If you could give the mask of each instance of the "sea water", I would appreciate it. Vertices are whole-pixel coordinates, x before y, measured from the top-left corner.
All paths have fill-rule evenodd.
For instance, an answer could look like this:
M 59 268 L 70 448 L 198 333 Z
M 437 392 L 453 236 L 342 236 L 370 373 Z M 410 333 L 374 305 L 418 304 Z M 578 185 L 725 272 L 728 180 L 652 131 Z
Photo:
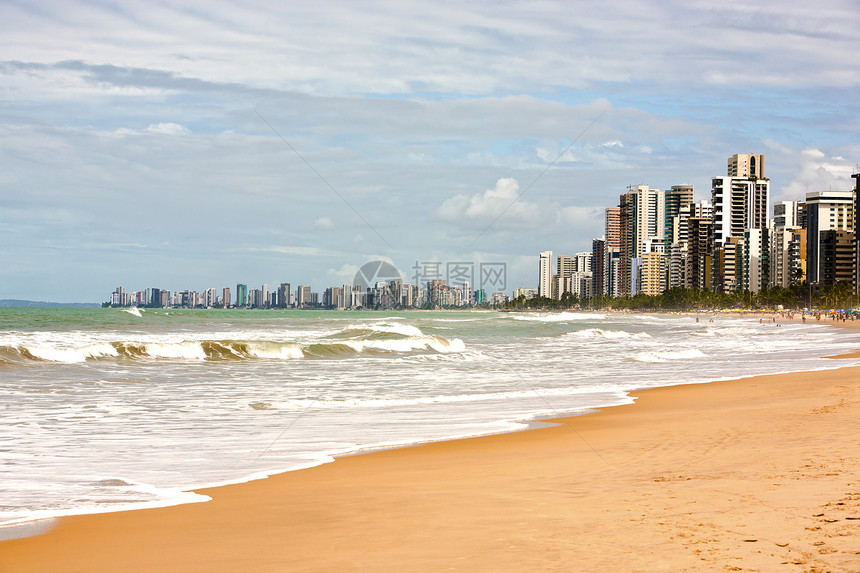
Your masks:
M 628 392 L 638 388 L 718 380 L 767 373 L 834 368 L 846 363 L 821 358 L 860 347 L 860 334 L 809 323 L 724 317 L 662 316 L 576 312 L 551 313 L 445 312 L 246 311 L 242 310 L 0 309 L 0 525 L 70 514 L 206 501 L 191 490 L 214 484 L 233 483 L 325 463 L 338 454 L 520 429 L 530 420 L 631 402 Z

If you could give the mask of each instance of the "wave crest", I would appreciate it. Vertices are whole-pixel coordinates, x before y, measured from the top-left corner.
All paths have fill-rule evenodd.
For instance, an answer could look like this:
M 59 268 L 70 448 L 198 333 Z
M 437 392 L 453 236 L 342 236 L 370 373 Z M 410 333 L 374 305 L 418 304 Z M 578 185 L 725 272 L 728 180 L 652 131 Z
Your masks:
M 512 314 L 509 315 L 512 319 L 522 321 L 547 322 L 565 322 L 589 320 L 602 320 L 606 318 L 606 314 L 586 313 L 562 312 L 560 313 L 534 313 Z
M 581 330 L 578 330 L 567 333 L 566 336 L 581 338 L 595 338 L 611 340 L 616 339 L 641 338 L 650 338 L 651 336 L 647 333 L 643 332 L 639 333 L 632 333 L 625 331 L 619 331 L 595 329 L 585 329 Z
M 368 355 L 394 355 L 420 353 L 446 354 L 463 352 L 467 348 L 461 339 L 450 340 L 440 336 L 420 334 L 416 336 L 399 336 L 395 338 L 354 338 L 308 343 L 285 342 L 261 340 L 214 340 L 167 342 L 108 342 L 79 347 L 64 348 L 47 345 L 36 345 L 0 348 L 0 362 L 9 365 L 31 361 L 73 364 L 102 359 L 129 360 L 163 359 L 172 360 L 256 360 L 338 359 Z

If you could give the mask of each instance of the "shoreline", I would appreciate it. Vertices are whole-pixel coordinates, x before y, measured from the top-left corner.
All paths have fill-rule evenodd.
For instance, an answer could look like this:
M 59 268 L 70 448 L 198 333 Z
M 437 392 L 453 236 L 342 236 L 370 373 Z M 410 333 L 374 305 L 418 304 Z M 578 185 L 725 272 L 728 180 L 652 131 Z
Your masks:
M 798 571 L 816 567 L 835 570 L 860 570 L 860 556 L 848 549 L 856 544 L 860 513 L 860 447 L 848 429 L 860 409 L 860 366 L 806 372 L 758 376 L 736 380 L 660 387 L 631 392 L 637 402 L 574 417 L 537 420 L 540 428 L 342 456 L 329 463 L 245 483 L 195 491 L 213 498 L 206 503 L 59 518 L 49 533 L 0 543 L 0 561 L 11 571 L 90 571 L 299 570 L 437 570 L 445 566 L 463 570 L 515 570 L 538 563 L 549 569 L 575 557 L 585 570 L 599 570 L 629 562 L 628 570 L 712 570 L 716 564 L 758 565 L 767 570 L 784 562 Z M 590 539 L 591 547 L 582 551 L 560 532 L 573 529 L 575 539 Z M 778 521 L 766 515 L 776 507 L 784 514 Z M 636 531 L 642 538 L 636 543 L 626 538 Z M 594 543 L 608 554 L 595 557 Z

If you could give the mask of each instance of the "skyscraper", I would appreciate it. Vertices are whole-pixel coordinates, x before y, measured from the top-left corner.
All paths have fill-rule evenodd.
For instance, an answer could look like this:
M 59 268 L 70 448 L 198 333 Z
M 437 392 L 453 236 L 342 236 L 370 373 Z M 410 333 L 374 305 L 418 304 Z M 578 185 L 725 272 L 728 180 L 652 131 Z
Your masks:
M 727 173 L 730 177 L 753 178 L 764 178 L 764 155 L 748 154 L 735 154 L 727 160 Z
M 241 308 L 248 306 L 248 288 L 246 284 L 237 284 L 236 291 L 236 306 Z
M 278 291 L 277 306 L 280 308 L 288 308 L 290 305 L 291 291 L 291 287 L 290 283 L 281 283 Z
M 638 293 L 638 275 L 633 264 L 634 259 L 651 250 L 653 240 L 663 241 L 665 228 L 665 197 L 663 192 L 657 189 L 652 189 L 646 185 L 630 185 L 627 192 L 619 197 L 620 256 L 619 289 L 623 296 Z
M 620 207 L 610 207 L 605 210 L 605 240 L 607 249 L 612 249 L 617 251 L 621 249 L 621 218 Z
M 683 214 L 693 202 L 694 190 L 692 185 L 677 185 L 665 192 L 664 225 L 664 232 L 667 249 L 672 243 L 677 243 L 681 241 L 680 235 L 681 221 Z
M 539 264 L 538 291 L 538 296 L 541 297 L 552 298 L 552 251 L 545 251 L 540 253 Z
M 807 271 L 809 283 L 818 283 L 822 277 L 822 265 L 825 261 L 821 256 L 821 248 L 823 233 L 827 231 L 839 231 L 854 232 L 854 197 L 852 191 L 824 191 L 806 193 L 807 219 Z M 837 238 L 835 235 L 828 238 L 831 245 L 841 244 L 844 240 L 843 235 Z M 842 276 L 842 272 L 832 274 Z M 840 252 L 845 249 L 840 246 Z
M 755 228 L 766 228 L 768 217 L 769 180 L 722 176 L 712 178 L 712 201 L 714 220 L 714 240 L 716 245 L 721 245 L 730 237 L 742 237 L 745 230 Z
M 764 155 L 736 154 L 728 159 L 728 176 L 712 177 L 713 232 L 712 236 L 713 288 L 719 292 L 732 292 L 743 287 L 743 276 L 737 273 L 743 270 L 744 256 L 765 261 L 769 258 L 770 246 L 756 235 L 749 248 L 762 248 L 765 252 L 755 253 L 744 249 L 745 236 L 750 229 L 768 229 L 769 201 L 769 181 L 764 176 Z
M 855 294 L 860 294 L 860 231 L 855 224 L 855 279 L 854 283 L 855 287 Z M 860 214 L 860 173 L 854 173 L 851 177 L 855 179 L 854 198 L 854 206 L 855 218 Z

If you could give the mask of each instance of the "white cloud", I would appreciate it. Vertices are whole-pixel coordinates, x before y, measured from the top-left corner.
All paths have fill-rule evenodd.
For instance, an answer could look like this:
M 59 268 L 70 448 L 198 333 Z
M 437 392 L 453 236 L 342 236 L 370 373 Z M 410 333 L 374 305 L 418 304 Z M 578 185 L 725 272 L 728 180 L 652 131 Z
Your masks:
M 329 217 L 319 217 L 314 222 L 314 226 L 318 229 L 326 230 L 334 228 L 334 225 Z
M 482 193 L 471 195 L 459 194 L 446 200 L 439 208 L 437 212 L 442 219 L 453 222 L 467 220 L 487 222 L 491 222 L 497 219 L 506 223 L 523 223 L 531 225 L 538 223 L 540 219 L 537 205 L 520 199 L 519 184 L 514 178 L 500 178 L 493 189 L 486 190 Z
M 786 200 L 805 200 L 806 193 L 832 190 L 845 191 L 853 189 L 854 185 L 851 176 L 855 171 L 855 167 L 853 163 L 839 156 L 829 156 L 819 148 L 807 148 L 796 154 L 796 161 L 800 166 L 794 174 L 792 179 L 788 184 L 781 187 L 780 196 Z M 767 175 L 767 161 L 765 167 Z
M 314 4 L 218 3 L 129 0 L 111 8 L 98 3 L 52 3 L 49 14 L 24 2 L 0 3 L 4 48 L 0 70 L 0 97 L 10 112 L 0 117 L 0 193 L 7 216 L 0 215 L 0 287 L 7 293 L 55 287 L 54 245 L 82 245 L 75 258 L 67 257 L 68 292 L 94 300 L 131 276 L 152 284 L 182 279 L 176 288 L 206 287 L 216 272 L 223 283 L 289 278 L 293 283 L 329 280 L 325 269 L 356 262 L 369 251 L 381 251 L 402 265 L 420 260 L 462 260 L 475 247 L 499 252 L 498 260 L 523 256 L 528 285 L 533 282 L 533 254 L 543 250 L 587 250 L 591 237 L 602 232 L 602 209 L 615 204 L 629 183 L 664 188 L 686 181 L 695 184 L 698 199 L 709 196 L 710 176 L 724 172 L 726 158 L 736 152 L 766 152 L 766 172 L 785 199 L 801 199 L 806 191 L 851 187 L 847 174 L 859 159 L 857 93 L 860 14 L 852 0 L 824 0 L 813 5 L 777 2 L 715 4 L 707 0 L 630 1 L 618 6 L 549 0 L 539 3 L 492 3 L 487 0 L 457 4 L 330 1 L 323 7 Z M 362 215 L 356 217 L 256 114 L 255 109 Z M 107 253 L 118 242 L 153 245 L 142 258 Z M 504 213 L 476 245 L 469 243 Z M 360 218 L 365 218 L 392 246 L 379 239 Z
M 339 268 L 331 268 L 326 271 L 326 275 L 333 281 L 333 284 L 353 284 L 353 280 L 360 267 L 352 264 L 344 264 Z
M 189 134 L 192 132 L 180 124 L 167 122 L 169 123 L 162 123 L 152 124 L 147 127 L 145 131 L 149 133 L 152 133 L 164 135 L 182 135 Z

